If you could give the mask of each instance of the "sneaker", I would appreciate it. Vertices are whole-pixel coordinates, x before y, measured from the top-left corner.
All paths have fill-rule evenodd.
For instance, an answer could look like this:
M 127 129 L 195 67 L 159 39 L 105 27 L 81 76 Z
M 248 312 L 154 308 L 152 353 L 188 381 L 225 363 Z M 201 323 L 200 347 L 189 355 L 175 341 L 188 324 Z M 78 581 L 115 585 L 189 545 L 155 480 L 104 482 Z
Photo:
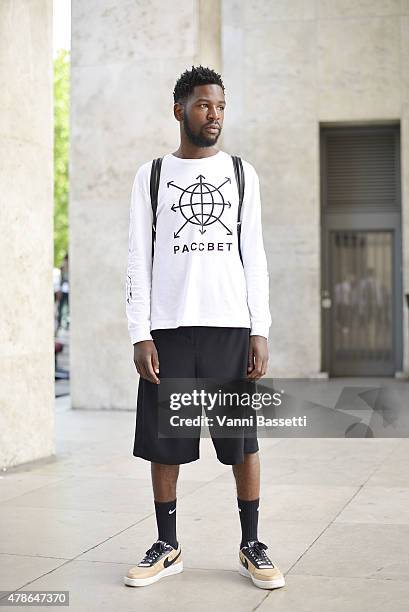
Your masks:
M 180 543 L 179 542 L 177 550 L 164 541 L 159 540 L 154 543 L 150 549 L 146 551 L 145 556 L 138 565 L 130 569 L 124 579 L 125 585 L 134 587 L 141 586 L 147 586 L 157 581 L 166 576 L 179 573 L 183 571 L 183 566 Z
M 259 541 L 250 541 L 240 549 L 239 556 L 240 563 L 239 568 L 240 575 L 251 578 L 256 587 L 267 589 L 273 589 L 285 586 L 285 579 L 278 567 L 274 565 L 267 555 L 265 551 L 268 547 L 263 543 Z

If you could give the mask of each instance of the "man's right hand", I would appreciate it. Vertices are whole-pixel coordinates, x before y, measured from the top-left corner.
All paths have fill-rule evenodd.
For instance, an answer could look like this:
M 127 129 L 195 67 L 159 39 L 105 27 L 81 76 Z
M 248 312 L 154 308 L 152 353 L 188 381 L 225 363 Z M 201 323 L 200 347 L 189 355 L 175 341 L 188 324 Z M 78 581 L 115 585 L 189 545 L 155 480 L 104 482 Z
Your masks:
M 160 380 L 156 375 L 159 371 L 159 361 L 156 346 L 152 340 L 144 340 L 134 344 L 134 361 L 137 371 L 141 377 L 150 381 L 156 384 L 160 384 Z

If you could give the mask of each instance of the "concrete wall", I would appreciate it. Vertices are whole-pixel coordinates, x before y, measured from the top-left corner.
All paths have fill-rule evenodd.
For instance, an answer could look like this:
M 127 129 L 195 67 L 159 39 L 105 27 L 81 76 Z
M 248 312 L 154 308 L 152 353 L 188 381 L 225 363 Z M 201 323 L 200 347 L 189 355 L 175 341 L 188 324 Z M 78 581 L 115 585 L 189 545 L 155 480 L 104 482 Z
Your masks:
M 179 0 L 169 3 L 159 0 L 147 3 L 113 2 L 109 0 L 72 0 L 72 75 L 71 94 L 70 230 L 71 386 L 73 408 L 134 408 L 137 388 L 137 375 L 133 362 L 133 349 L 128 336 L 125 313 L 125 286 L 130 195 L 134 176 L 138 166 L 150 159 L 176 149 L 179 136 L 178 124 L 173 117 L 173 89 L 176 78 L 187 68 L 200 61 L 220 64 L 220 35 L 216 36 L 216 44 L 211 43 L 220 28 L 220 4 L 215 1 Z
M 133 408 L 137 386 L 124 310 L 124 293 L 130 189 L 136 168 L 144 161 L 177 148 L 179 128 L 172 115 L 172 91 L 176 77 L 193 63 L 209 64 L 222 72 L 226 86 L 228 109 L 221 147 L 231 153 L 238 153 L 254 164 L 260 174 L 263 202 L 264 240 L 269 261 L 272 322 L 269 373 L 278 376 L 304 376 L 321 371 L 319 125 L 401 121 L 404 242 L 404 291 L 409 292 L 409 198 L 408 142 L 409 90 L 409 0 L 370 1 L 282 0 L 179 0 L 171 4 L 158 0 L 151 3 L 113 2 L 109 0 L 72 1 L 71 201 L 70 220 L 72 404 L 74 408 Z M 409 369 L 407 308 L 403 306 L 405 317 L 405 369 Z
M 320 301 L 320 254 L 319 125 L 334 122 L 366 123 L 401 120 L 404 266 L 404 293 L 409 291 L 409 2 L 405 0 L 276 0 L 272 2 L 268 0 L 222 0 L 222 67 L 230 104 L 226 118 L 225 139 L 226 150 L 240 153 L 255 165 L 260 174 L 263 202 L 264 238 L 269 261 L 272 322 L 270 345 L 270 372 L 278 376 L 302 376 L 319 372 L 321 361 Z M 405 369 L 409 370 L 407 308 L 402 304 L 405 317 Z
M 0 467 L 7 467 L 54 454 L 54 367 L 52 271 L 53 265 L 53 181 L 52 0 L 1 0 L 0 5 L 0 207 L 0 260 L 1 264 L 0 295 Z

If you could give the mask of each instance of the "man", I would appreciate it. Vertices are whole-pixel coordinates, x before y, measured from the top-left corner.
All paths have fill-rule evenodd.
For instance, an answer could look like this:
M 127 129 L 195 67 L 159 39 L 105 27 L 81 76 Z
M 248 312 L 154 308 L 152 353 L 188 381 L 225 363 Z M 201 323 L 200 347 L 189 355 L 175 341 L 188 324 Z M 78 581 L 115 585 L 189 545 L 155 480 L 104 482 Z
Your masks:
M 253 382 L 266 374 L 268 359 L 268 335 L 271 319 L 269 308 L 269 280 L 261 226 L 261 210 L 258 177 L 252 165 L 244 161 L 245 187 L 241 216 L 240 258 L 237 225 L 239 195 L 231 156 L 215 147 L 221 132 L 226 104 L 221 76 L 209 68 L 191 66 L 192 70 L 184 72 L 177 81 L 174 91 L 174 115 L 180 126 L 180 144 L 178 150 L 163 157 L 158 195 L 153 260 L 151 226 L 153 218 L 150 194 L 150 176 L 152 161 L 140 166 L 134 181 L 131 200 L 127 278 L 127 306 L 128 328 L 134 348 L 134 362 L 140 375 L 133 455 L 150 461 L 158 534 L 158 538 L 138 565 L 130 569 L 123 582 L 130 586 L 144 586 L 183 570 L 181 547 L 176 535 L 176 486 L 180 465 L 199 459 L 199 438 L 159 438 L 157 410 L 159 375 L 163 378 L 243 378 Z M 232 467 L 235 479 L 242 536 L 239 552 L 239 571 L 260 588 L 276 588 L 284 585 L 283 575 L 266 554 L 267 546 L 257 539 L 260 478 L 257 436 L 231 438 L 212 437 L 218 460 Z

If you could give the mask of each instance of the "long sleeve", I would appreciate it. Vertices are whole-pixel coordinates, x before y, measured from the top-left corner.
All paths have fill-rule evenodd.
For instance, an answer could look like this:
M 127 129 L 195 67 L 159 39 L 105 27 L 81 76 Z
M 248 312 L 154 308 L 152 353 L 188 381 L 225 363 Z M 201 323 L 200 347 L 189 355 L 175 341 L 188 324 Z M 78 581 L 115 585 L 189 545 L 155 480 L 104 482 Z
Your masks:
M 241 240 L 241 249 L 247 288 L 247 298 L 250 315 L 251 327 L 250 335 L 260 335 L 268 338 L 270 325 L 272 321 L 269 306 L 269 276 L 262 234 L 261 207 L 259 181 L 258 176 L 252 165 L 247 162 L 243 162 L 245 174 L 245 191 L 242 209 Z
M 129 222 L 128 258 L 126 284 L 126 312 L 128 323 L 128 329 L 132 344 L 145 340 L 151 340 L 150 325 L 152 269 L 152 237 L 151 233 L 152 223 L 152 212 L 150 200 L 147 190 L 142 181 L 142 174 L 141 169 L 136 174 L 132 189 Z

